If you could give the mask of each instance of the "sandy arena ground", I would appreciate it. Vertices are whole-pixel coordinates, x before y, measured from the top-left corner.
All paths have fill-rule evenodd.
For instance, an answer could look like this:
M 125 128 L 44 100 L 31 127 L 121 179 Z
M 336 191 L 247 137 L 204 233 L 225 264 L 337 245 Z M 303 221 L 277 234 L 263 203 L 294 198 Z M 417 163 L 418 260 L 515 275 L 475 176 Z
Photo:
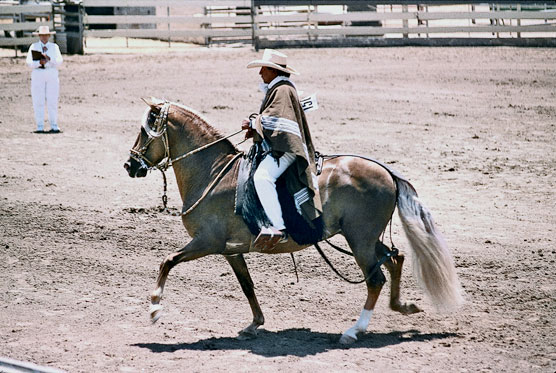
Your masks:
M 556 368 L 556 233 L 556 67 L 555 49 L 497 48 L 395 48 L 286 50 L 294 67 L 303 73 L 294 79 L 305 94 L 317 92 L 321 108 L 308 115 L 317 149 L 326 154 L 355 153 L 383 160 L 411 180 L 436 219 L 454 254 L 457 270 L 466 293 L 466 304 L 457 312 L 448 315 L 435 312 L 412 277 L 408 260 L 402 285 L 403 298 L 421 306 L 426 312 L 406 317 L 388 309 L 388 283 L 383 291 L 367 333 L 351 347 L 338 344 L 339 336 L 356 321 L 366 297 L 365 285 L 349 285 L 335 276 L 312 247 L 296 255 L 300 281 L 296 280 L 289 255 L 247 255 L 266 322 L 257 340 L 236 341 L 237 332 L 251 321 L 250 308 L 229 266 L 222 257 L 209 257 L 177 266 L 169 276 L 163 301 L 166 313 L 155 326 L 148 319 L 148 295 L 153 288 L 161 259 L 189 241 L 179 219 L 157 213 L 163 186 L 159 172 L 142 179 L 129 179 L 122 166 L 139 130 L 145 106 L 139 98 L 152 95 L 183 103 L 202 112 L 224 135 L 237 130 L 244 115 L 259 109 L 258 71 L 245 69 L 246 63 L 260 55 L 245 47 L 170 49 L 160 48 L 153 53 L 94 54 L 67 57 L 61 70 L 60 135 L 35 135 L 29 83 L 31 77 L 23 58 L 0 57 L 0 263 L 0 356 L 73 372 L 367 372 L 371 371 L 436 372 L 554 372 Z M 352 259 L 326 249 L 336 265 L 353 279 L 361 276 Z M 394 220 L 393 241 L 410 256 L 398 219 Z M 180 206 L 176 185 L 170 172 L 169 205 Z

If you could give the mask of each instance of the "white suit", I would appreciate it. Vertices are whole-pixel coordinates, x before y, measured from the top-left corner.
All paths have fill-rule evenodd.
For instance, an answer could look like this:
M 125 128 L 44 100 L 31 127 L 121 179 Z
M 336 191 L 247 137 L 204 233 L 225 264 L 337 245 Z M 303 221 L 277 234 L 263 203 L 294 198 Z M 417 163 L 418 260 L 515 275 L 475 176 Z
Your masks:
M 26 60 L 27 65 L 32 68 L 31 87 L 32 98 L 36 124 L 38 131 L 44 131 L 44 118 L 45 100 L 47 105 L 48 115 L 51 130 L 58 130 L 58 117 L 57 113 L 58 107 L 59 87 L 58 66 L 62 65 L 63 59 L 57 44 L 50 42 L 44 44 L 40 41 L 34 43 L 30 46 Z M 44 64 L 45 68 L 40 68 L 40 62 L 32 58 L 32 50 L 38 51 L 47 55 L 51 59 Z

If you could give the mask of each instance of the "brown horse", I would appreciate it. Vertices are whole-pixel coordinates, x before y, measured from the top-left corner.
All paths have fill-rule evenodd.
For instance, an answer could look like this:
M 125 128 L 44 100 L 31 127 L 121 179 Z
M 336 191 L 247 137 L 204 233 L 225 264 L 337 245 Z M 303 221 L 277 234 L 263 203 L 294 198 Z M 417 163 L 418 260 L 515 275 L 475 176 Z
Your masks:
M 130 177 L 145 177 L 149 168 L 173 166 L 183 204 L 182 221 L 192 240 L 180 250 L 167 256 L 161 264 L 155 290 L 151 294 L 150 316 L 154 323 L 160 316 L 162 308 L 160 302 L 169 271 L 177 264 L 213 254 L 221 254 L 229 262 L 250 304 L 253 315 L 253 322 L 240 332 L 240 337 L 254 336 L 264 320 L 243 255 L 253 250 L 253 236 L 241 217 L 234 213 L 234 200 L 241 152 L 193 110 L 178 104 L 153 100 L 146 100 L 149 106 L 144 115 L 141 131 L 131 151 L 131 157 L 124 165 Z M 415 190 L 405 179 L 395 176 L 376 163 L 356 156 L 341 156 L 325 161 L 318 180 L 323 206 L 323 218 L 325 226 L 325 239 L 340 233 L 344 236 L 366 280 L 367 298 L 358 321 L 341 336 L 340 343 L 351 343 L 357 340 L 357 333 L 365 332 L 385 279 L 381 270 L 372 270 L 380 259 L 391 250 L 378 240 L 391 218 L 396 206 L 406 234 L 414 252 L 413 259 L 416 278 L 435 305 L 444 308 L 454 308 L 462 302 L 459 284 L 451 255 L 435 227 L 430 213 L 417 198 Z M 404 314 L 419 312 L 419 308 L 413 304 L 400 303 L 400 281 L 404 255 L 393 255 L 384 263 L 391 276 L 390 308 Z M 271 253 L 291 253 L 305 248 L 311 245 L 300 245 L 291 240 L 276 247 Z

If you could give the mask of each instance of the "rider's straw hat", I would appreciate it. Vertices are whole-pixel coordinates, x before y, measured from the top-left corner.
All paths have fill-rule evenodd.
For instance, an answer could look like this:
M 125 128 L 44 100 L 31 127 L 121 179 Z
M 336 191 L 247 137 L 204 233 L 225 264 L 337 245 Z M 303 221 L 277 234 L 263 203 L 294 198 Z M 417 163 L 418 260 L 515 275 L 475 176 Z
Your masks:
M 300 75 L 297 71 L 291 67 L 287 65 L 287 55 L 275 50 L 271 49 L 265 49 L 263 54 L 262 59 L 255 60 L 248 63 L 247 68 L 251 68 L 260 67 L 264 66 L 274 68 L 295 75 Z
M 32 33 L 34 35 L 51 35 L 57 33 L 54 31 L 50 31 L 49 26 L 39 26 L 38 30 L 37 31 Z

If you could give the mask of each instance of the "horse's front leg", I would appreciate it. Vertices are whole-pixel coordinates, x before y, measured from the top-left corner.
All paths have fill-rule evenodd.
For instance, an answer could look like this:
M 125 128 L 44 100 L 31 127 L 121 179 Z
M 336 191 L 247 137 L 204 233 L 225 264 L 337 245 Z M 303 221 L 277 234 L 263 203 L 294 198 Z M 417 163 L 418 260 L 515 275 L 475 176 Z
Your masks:
M 254 291 L 254 285 L 247 267 L 246 263 L 242 254 L 237 254 L 239 255 L 228 256 L 224 256 L 231 266 L 239 282 L 244 293 L 248 299 L 253 315 L 253 321 L 249 326 L 239 332 L 238 339 L 247 339 L 256 336 L 257 330 L 258 327 L 264 324 L 264 317 Z
M 218 250 L 211 249 L 212 245 L 208 245 L 204 240 L 195 237 L 193 240 L 180 250 L 168 255 L 161 263 L 158 276 L 155 290 L 151 294 L 151 300 L 150 313 L 151 321 L 154 323 L 160 318 L 163 307 L 159 304 L 162 297 L 166 280 L 171 269 L 179 263 L 196 259 L 212 254 L 216 254 Z

